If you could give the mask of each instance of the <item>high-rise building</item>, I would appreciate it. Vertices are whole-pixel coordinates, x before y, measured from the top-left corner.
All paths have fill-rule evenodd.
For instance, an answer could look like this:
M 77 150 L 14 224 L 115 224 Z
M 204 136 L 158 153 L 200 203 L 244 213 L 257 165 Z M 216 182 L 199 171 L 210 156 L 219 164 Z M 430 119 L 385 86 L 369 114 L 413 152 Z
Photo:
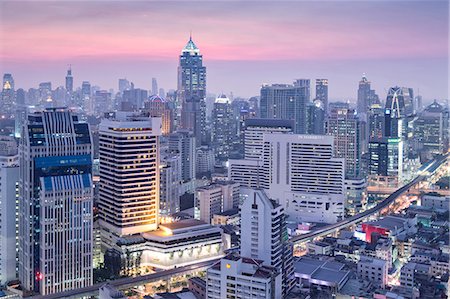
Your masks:
M 203 175 L 201 174 L 207 175 L 213 172 L 215 164 L 215 160 L 214 151 L 213 149 L 207 146 L 202 146 L 197 148 L 196 153 L 196 171 L 197 175 Z
M 131 86 L 129 81 L 126 79 L 119 79 L 118 84 L 120 94 L 124 94 L 122 93 L 126 90 L 129 90 Z
M 327 122 L 327 134 L 328 134 L 334 137 L 334 156 L 338 158 L 344 158 L 345 162 L 345 172 L 346 178 L 354 179 L 360 177 L 361 159 L 361 124 L 354 109 L 344 108 L 331 108 Z
M 239 198 L 240 194 L 239 189 L 239 184 L 234 182 L 226 181 L 218 181 L 214 183 L 197 189 L 197 206 L 200 212 L 200 220 L 211 224 L 211 220 L 214 214 L 216 214 L 233 209 L 238 208 L 239 204 Z
M 435 101 L 423 110 L 415 122 L 415 136 L 418 143 L 419 150 L 424 154 L 426 153 L 433 154 L 440 154 L 448 149 L 449 119 L 449 111 L 435 100 Z
M 104 120 L 100 123 L 99 130 L 100 183 L 99 188 L 99 200 L 98 204 L 100 225 L 116 236 L 124 236 L 157 229 L 158 221 L 160 189 L 160 179 L 159 166 L 160 162 L 159 149 L 159 138 L 161 134 L 161 119 L 144 117 L 139 115 L 123 112 L 117 112 L 114 118 Z
M 169 155 L 162 157 L 160 167 L 160 214 L 163 216 L 168 216 L 172 214 L 176 213 L 180 211 L 180 203 L 179 199 L 181 194 L 181 166 L 182 164 L 181 157 L 178 153 L 173 155 L 169 154 Z
M 322 101 L 315 99 L 313 103 L 308 103 L 307 108 L 307 127 L 306 132 L 307 134 L 320 135 L 325 134 L 325 125 L 326 113 Z
M 26 96 L 25 91 L 21 88 L 19 88 L 16 92 L 16 98 L 15 119 L 15 131 L 14 135 L 17 139 L 21 137 L 23 125 L 26 119 L 27 108 L 26 101 Z
M 195 140 L 193 135 L 190 131 L 182 130 L 178 130 L 178 131 L 169 135 L 169 152 L 176 154 L 180 154 L 182 163 L 182 181 L 186 182 L 194 180 L 196 175 L 196 155 Z
M 1 114 L 6 114 L 10 117 L 10 114 L 14 112 L 15 98 L 15 87 L 14 80 L 11 74 L 5 73 L 3 77 L 2 91 L 1 98 L 0 109 L 1 107 Z
M 67 74 L 65 78 L 65 88 L 67 92 L 67 93 L 71 94 L 73 91 L 73 79 L 71 67 L 70 65 L 68 71 L 67 69 Z
M 94 114 L 99 116 L 106 112 L 110 111 L 112 106 L 111 93 L 105 90 L 98 90 L 96 91 L 95 92 L 93 102 L 93 106 Z
M 93 282 L 92 256 L 93 252 L 93 198 L 92 175 L 92 142 L 88 124 L 80 122 L 77 116 L 63 108 L 54 108 L 28 115 L 20 147 L 19 159 L 20 163 L 19 196 L 19 278 L 24 289 L 37 292 L 44 296 L 52 293 L 90 286 Z
M 229 99 L 224 95 L 220 95 L 215 101 L 213 110 L 212 115 L 213 124 L 212 137 L 212 144 L 215 151 L 215 155 L 216 161 L 227 161 L 229 157 L 234 137 L 236 136 L 233 131 L 233 127 L 236 123 L 233 118 L 233 113 L 231 103 Z
M 143 111 L 147 112 L 151 117 L 161 117 L 162 121 L 162 134 L 167 135 L 173 132 L 174 126 L 174 108 L 172 103 L 167 101 L 163 96 L 154 95 L 149 98 L 149 100 L 144 103 L 144 107 Z
M 263 155 L 263 149 L 264 145 L 263 138 L 265 133 L 293 133 L 295 125 L 295 122 L 292 120 L 270 119 L 248 119 L 245 121 L 244 140 L 244 149 L 245 153 L 244 158 L 250 160 L 261 160 Z
M 295 280 L 293 266 L 292 245 L 289 244 L 286 223 L 286 218 L 283 207 L 268 197 L 264 190 L 258 189 L 242 188 L 243 203 L 240 207 L 241 219 L 241 243 L 240 252 L 241 256 L 255 259 L 262 260 L 264 264 L 272 266 L 279 270 L 282 274 L 282 292 L 285 296 L 292 288 Z
M 364 74 L 362 77 L 361 81 L 359 82 L 359 86 L 357 96 L 357 113 L 360 114 L 366 114 L 369 108 L 370 107 L 374 104 L 380 104 L 379 98 L 375 91 L 371 89 L 371 83 Z
M 384 133 L 384 110 L 381 105 L 377 104 L 370 106 L 367 117 L 368 121 L 367 123 L 368 137 L 368 142 L 373 139 L 382 138 Z
M 205 129 L 206 123 L 206 67 L 203 66 L 203 57 L 200 53 L 200 51 L 191 38 L 181 52 L 178 70 L 178 89 L 177 96 L 180 100 L 182 104 L 181 113 L 181 128 L 187 130 L 192 131 L 197 141 L 197 146 L 206 142 L 206 133 Z
M 216 299 L 227 298 L 269 298 L 271 299 L 282 298 L 281 280 L 282 280 L 281 274 L 276 268 L 269 266 L 263 264 L 263 261 L 245 257 L 241 257 L 236 254 L 229 254 L 207 270 L 206 293 L 206 298 L 212 298 Z
M 152 95 L 158 95 L 158 85 L 157 80 L 156 78 L 152 78 L 152 91 L 151 89 Z
M 412 88 L 401 87 L 395 86 L 397 87 L 391 87 L 388 91 L 386 101 L 385 108 L 391 110 L 393 115 L 397 115 L 402 118 L 414 114 L 414 106 L 413 99 Z
M 146 90 L 141 89 L 137 88 L 132 88 L 124 91 L 123 94 L 121 106 L 121 111 L 140 111 L 138 110 L 144 107 L 144 102 L 146 102 L 148 98 L 148 91 Z
M 81 91 L 81 106 L 84 110 L 86 113 L 91 114 L 93 113 L 93 105 L 91 90 L 91 84 L 88 82 L 90 81 L 84 81 L 82 82 Z
M 18 149 L 16 141 L 11 137 L 1 137 L 0 140 L 0 283 L 4 284 L 9 281 L 17 279 L 17 266 L 18 218 L 18 190 L 19 172 Z
M 397 137 L 382 137 L 384 138 L 375 139 L 369 142 L 369 174 L 378 179 L 380 179 L 386 182 L 391 182 L 393 186 L 397 186 L 399 182 L 403 179 L 403 142 L 401 138 Z
M 316 96 L 315 100 L 321 101 L 323 109 L 325 111 L 325 115 L 327 114 L 328 108 L 328 79 L 316 79 Z
M 261 89 L 260 110 L 261 118 L 280 119 L 295 120 L 295 125 L 294 132 L 298 134 L 302 134 L 306 133 L 306 108 L 307 104 L 310 100 L 310 80 L 306 79 L 300 79 L 295 81 L 293 85 L 284 84 L 263 85 Z
M 243 186 L 252 187 L 257 186 L 265 189 L 269 197 L 279 202 L 293 221 L 302 222 L 316 222 L 333 223 L 343 218 L 344 209 L 344 159 L 333 157 L 334 140 L 332 136 L 322 135 L 308 135 L 273 133 L 265 133 L 263 137 L 263 151 L 262 160 L 252 160 L 248 159 L 238 160 L 230 160 L 229 177 L 233 181 L 238 182 Z

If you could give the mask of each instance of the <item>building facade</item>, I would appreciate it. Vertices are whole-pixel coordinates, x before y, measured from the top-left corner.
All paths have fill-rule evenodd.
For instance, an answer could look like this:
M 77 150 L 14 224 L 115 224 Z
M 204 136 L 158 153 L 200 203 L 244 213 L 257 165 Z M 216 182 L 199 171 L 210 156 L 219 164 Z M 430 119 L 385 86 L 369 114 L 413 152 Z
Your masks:
M 66 109 L 56 108 L 29 115 L 23 131 L 24 135 L 20 145 L 19 214 L 19 278 L 24 288 L 45 295 L 72 289 L 86 287 L 93 283 L 93 270 L 92 266 L 93 242 L 92 142 L 88 124 L 79 122 L 78 117 Z

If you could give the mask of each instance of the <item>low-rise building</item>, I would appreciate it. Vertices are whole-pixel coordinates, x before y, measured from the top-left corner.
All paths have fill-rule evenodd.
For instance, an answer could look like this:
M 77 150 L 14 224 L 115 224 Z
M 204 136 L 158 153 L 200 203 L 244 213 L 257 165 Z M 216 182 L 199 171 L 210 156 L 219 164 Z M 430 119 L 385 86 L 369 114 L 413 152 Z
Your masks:
M 229 298 L 268 298 L 275 299 L 282 298 L 282 274 L 274 267 L 263 265 L 263 261 L 242 257 L 236 254 L 230 254 L 207 270 L 207 284 L 206 288 L 207 292 L 206 298 L 216 299 Z
M 361 257 L 361 259 L 357 265 L 357 272 L 360 278 L 368 280 L 381 287 L 381 288 L 385 288 L 388 278 L 388 265 L 386 261 L 380 259 L 368 257 Z

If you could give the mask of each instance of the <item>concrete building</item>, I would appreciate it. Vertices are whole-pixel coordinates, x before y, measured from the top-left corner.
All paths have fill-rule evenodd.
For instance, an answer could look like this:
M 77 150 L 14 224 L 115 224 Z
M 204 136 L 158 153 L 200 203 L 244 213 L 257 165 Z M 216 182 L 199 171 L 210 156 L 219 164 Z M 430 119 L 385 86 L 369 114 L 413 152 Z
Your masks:
M 16 141 L 11 137 L 1 137 L 0 140 L 0 285 L 9 281 L 17 279 L 17 264 L 18 222 L 18 192 L 19 170 L 19 166 L 18 147 Z
M 354 109 L 346 108 L 335 108 L 330 109 L 330 114 L 327 120 L 327 134 L 334 137 L 334 156 L 338 158 L 344 158 L 345 162 L 345 176 L 349 179 L 355 179 L 360 177 L 361 171 L 361 155 L 362 151 L 361 144 L 361 123 L 358 118 Z
M 295 124 L 294 120 L 270 119 L 245 119 L 244 143 L 245 159 L 250 160 L 262 160 L 264 142 L 263 141 L 263 137 L 265 133 L 293 133 Z
M 211 148 L 207 146 L 202 146 L 197 148 L 196 153 L 196 171 L 197 175 L 208 174 L 212 173 L 214 171 L 215 161 L 214 150 Z
M 430 193 L 422 195 L 421 200 L 421 206 L 431 208 L 435 210 L 440 209 L 440 210 L 449 211 L 450 207 L 450 196 L 444 196 L 440 195 L 437 193 Z
M 93 200 L 92 167 L 92 141 L 88 124 L 80 122 L 77 116 L 63 108 L 54 108 L 28 115 L 23 137 L 21 141 L 19 157 L 20 165 L 19 194 L 19 278 L 24 289 L 36 292 L 44 296 L 53 293 L 90 286 L 93 282 Z
M 328 79 L 316 79 L 315 87 L 316 91 L 316 95 L 315 100 L 321 101 L 325 116 L 326 114 L 327 116 L 328 108 Z
M 261 87 L 260 106 L 260 114 L 261 118 L 276 119 L 294 120 L 295 124 L 294 128 L 294 132 L 298 134 L 306 134 L 306 108 L 307 104 L 310 100 L 310 79 L 297 79 L 292 85 L 288 84 L 282 84 L 264 85 Z
M 363 212 L 366 208 L 368 194 L 367 196 L 367 183 L 366 178 L 360 178 L 358 179 L 347 179 L 344 181 L 345 195 L 345 206 L 346 214 L 351 216 Z
M 197 189 L 197 205 L 199 209 L 200 213 L 200 220 L 210 224 L 214 214 L 218 214 L 222 212 L 237 208 L 238 208 L 239 204 L 239 184 L 234 182 L 228 181 L 218 181 L 214 183 L 207 186 L 201 187 Z
M 120 291 L 115 288 L 109 284 L 106 284 L 99 288 L 99 299 L 124 299 L 128 298 Z
M 167 135 L 173 132 L 174 128 L 174 108 L 172 103 L 167 101 L 166 99 L 161 96 L 154 95 L 149 98 L 149 100 L 144 102 L 144 107 L 143 111 L 147 112 L 150 117 L 160 117 L 162 122 L 162 135 Z
M 266 264 L 274 267 L 282 273 L 282 292 L 285 296 L 292 288 L 294 282 L 292 260 L 292 245 L 288 243 L 287 236 L 286 218 L 283 207 L 270 199 L 262 189 L 241 188 L 241 193 L 243 197 L 243 202 L 240 208 L 241 212 L 241 240 L 246 240 L 241 242 L 240 252 L 241 256 L 261 260 Z
M 386 287 L 388 280 L 388 266 L 386 261 L 380 259 L 369 257 L 362 257 L 360 261 L 358 262 L 357 267 L 357 272 L 359 277 L 366 280 L 370 281 L 382 288 Z
M 119 236 L 129 235 L 157 229 L 158 222 L 160 189 L 160 176 L 159 167 L 160 163 L 159 138 L 161 134 L 161 119 L 144 117 L 136 114 L 121 112 L 117 112 L 114 118 L 103 120 L 99 127 L 100 143 L 99 141 L 100 165 L 99 205 L 99 218 L 100 224 L 106 232 Z
M 180 211 L 180 205 L 179 198 L 181 194 L 181 169 L 182 165 L 181 156 L 178 154 L 170 154 L 161 158 L 160 169 L 160 206 L 159 204 L 160 215 L 167 216 L 176 213 Z
M 191 132 L 184 130 L 178 130 L 178 131 L 169 135 L 169 151 L 172 153 L 181 155 L 182 167 L 182 181 L 185 182 L 193 181 L 196 176 L 196 143 L 194 136 Z
M 224 258 L 219 262 L 207 270 L 206 298 L 215 298 L 219 299 L 224 298 L 262 298 L 273 299 L 282 298 L 281 281 L 281 273 L 274 267 L 264 265 L 263 261 L 241 257 L 237 255 L 230 254 Z
M 228 99 L 225 95 L 221 95 L 215 100 L 212 113 L 212 119 L 213 123 L 212 130 L 212 143 L 215 153 L 215 157 L 216 161 L 224 162 L 228 160 L 232 146 L 233 141 L 237 133 L 233 130 L 235 123 L 235 119 L 233 119 L 233 113 L 230 99 Z
M 334 144 L 332 136 L 318 135 L 306 135 L 273 133 L 263 135 L 264 149 L 262 161 L 254 160 L 230 160 L 229 177 L 232 181 L 239 182 L 242 186 L 251 187 L 257 186 L 266 190 L 269 197 L 279 202 L 283 207 L 292 220 L 299 222 L 316 222 L 333 223 L 343 218 L 345 197 L 344 190 L 344 159 L 333 158 L 333 148 Z

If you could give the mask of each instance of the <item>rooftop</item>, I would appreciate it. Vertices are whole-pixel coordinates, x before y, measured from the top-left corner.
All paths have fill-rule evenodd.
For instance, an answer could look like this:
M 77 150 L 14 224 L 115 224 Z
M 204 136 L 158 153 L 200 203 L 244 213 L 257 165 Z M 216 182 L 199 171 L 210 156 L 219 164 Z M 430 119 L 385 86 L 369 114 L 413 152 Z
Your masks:
M 341 286 L 348 279 L 350 272 L 344 269 L 345 265 L 341 263 L 330 260 L 322 260 L 314 259 L 306 257 L 298 258 L 294 263 L 294 268 L 295 276 L 300 278 L 312 280 L 311 281 L 316 284 L 331 286 L 329 285 Z

